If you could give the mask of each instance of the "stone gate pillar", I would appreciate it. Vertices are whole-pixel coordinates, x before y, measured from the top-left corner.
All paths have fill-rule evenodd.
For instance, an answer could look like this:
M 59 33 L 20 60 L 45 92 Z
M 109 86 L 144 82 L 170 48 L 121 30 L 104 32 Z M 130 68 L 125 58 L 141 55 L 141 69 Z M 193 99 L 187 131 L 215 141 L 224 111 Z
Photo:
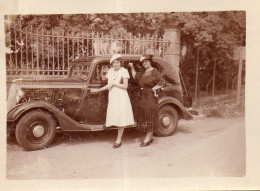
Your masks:
M 180 83 L 179 70 L 180 52 L 180 30 L 174 25 L 168 24 L 165 28 L 164 39 L 162 40 L 166 41 L 170 41 L 169 46 L 168 44 L 163 55 L 163 58 L 167 59 L 175 68 L 177 72 L 176 73 L 175 79 L 178 79 L 177 83 Z

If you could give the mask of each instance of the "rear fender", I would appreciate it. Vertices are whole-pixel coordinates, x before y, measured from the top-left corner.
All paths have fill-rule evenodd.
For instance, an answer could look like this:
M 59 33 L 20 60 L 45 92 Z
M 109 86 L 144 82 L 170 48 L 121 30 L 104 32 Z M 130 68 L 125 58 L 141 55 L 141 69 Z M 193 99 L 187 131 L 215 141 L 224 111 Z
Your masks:
M 167 104 L 170 105 L 171 105 L 176 108 L 177 111 L 180 117 L 180 118 L 184 119 L 189 120 L 193 119 L 192 115 L 189 112 L 183 105 L 180 101 L 176 99 L 171 97 L 165 96 L 166 97 L 159 98 L 159 108 Z

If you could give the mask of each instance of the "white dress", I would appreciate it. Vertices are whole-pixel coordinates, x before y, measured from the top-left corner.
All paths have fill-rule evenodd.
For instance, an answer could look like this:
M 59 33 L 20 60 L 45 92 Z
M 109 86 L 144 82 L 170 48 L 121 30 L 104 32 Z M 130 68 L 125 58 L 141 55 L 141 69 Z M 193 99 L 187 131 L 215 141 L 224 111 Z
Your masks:
M 106 119 L 106 127 L 112 126 L 123 127 L 127 126 L 134 125 L 134 120 L 132 108 L 129 96 L 127 90 L 126 90 L 116 87 L 113 86 L 111 90 L 109 91 L 107 112 Z M 122 82 L 124 78 L 128 80 L 130 76 L 126 68 L 121 67 L 118 71 L 116 71 L 112 68 L 108 70 L 107 76 L 108 80 L 108 84 L 111 84 L 113 81 L 119 84 L 121 80 Z

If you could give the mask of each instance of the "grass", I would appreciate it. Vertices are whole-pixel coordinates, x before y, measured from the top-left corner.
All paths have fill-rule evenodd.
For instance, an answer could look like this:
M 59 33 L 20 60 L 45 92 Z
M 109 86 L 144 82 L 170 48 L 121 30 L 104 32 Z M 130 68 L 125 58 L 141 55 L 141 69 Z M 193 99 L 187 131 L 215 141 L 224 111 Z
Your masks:
M 201 114 L 203 114 L 208 117 L 230 117 L 234 116 L 243 115 L 245 114 L 245 93 L 244 88 L 241 92 L 241 100 L 239 104 L 235 103 L 237 102 L 237 94 L 236 90 L 232 91 L 231 91 L 227 94 L 221 94 L 214 96 L 216 97 L 208 96 L 197 98 L 193 103 L 193 107 Z
M 200 112 L 204 114 L 208 117 L 233 117 L 246 114 L 245 113 L 245 103 L 244 101 L 240 101 L 242 102 L 238 104 L 234 103 L 223 103 L 215 104 L 214 106 L 210 107 L 201 108 L 200 111 Z

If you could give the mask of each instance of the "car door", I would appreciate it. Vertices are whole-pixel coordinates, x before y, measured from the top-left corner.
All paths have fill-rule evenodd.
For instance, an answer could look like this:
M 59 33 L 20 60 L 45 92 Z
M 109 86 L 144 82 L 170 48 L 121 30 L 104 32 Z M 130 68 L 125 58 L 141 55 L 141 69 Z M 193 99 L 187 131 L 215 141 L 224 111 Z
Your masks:
M 87 94 L 85 101 L 84 107 L 87 112 L 85 115 L 85 123 L 90 124 L 97 124 L 95 125 L 101 124 L 105 124 L 106 118 L 106 114 L 108 102 L 108 92 L 107 90 L 99 92 L 100 93 L 91 93 L 91 89 L 98 89 L 106 85 L 107 85 L 107 81 L 106 76 L 107 72 L 110 67 L 109 61 L 99 61 L 101 62 L 96 63 L 93 69 L 93 70 L 88 87 Z
M 85 62 L 81 62 L 83 63 L 78 63 L 74 64 L 70 70 L 70 74 L 68 78 L 68 79 L 63 80 L 63 88 L 59 89 L 59 90 L 54 98 L 55 100 L 55 105 L 63 109 L 64 113 L 73 119 L 79 122 L 84 121 L 85 116 L 85 112 L 84 107 L 81 106 L 84 104 L 84 95 L 86 87 L 86 81 L 88 80 L 90 73 L 90 69 L 91 63 Z

